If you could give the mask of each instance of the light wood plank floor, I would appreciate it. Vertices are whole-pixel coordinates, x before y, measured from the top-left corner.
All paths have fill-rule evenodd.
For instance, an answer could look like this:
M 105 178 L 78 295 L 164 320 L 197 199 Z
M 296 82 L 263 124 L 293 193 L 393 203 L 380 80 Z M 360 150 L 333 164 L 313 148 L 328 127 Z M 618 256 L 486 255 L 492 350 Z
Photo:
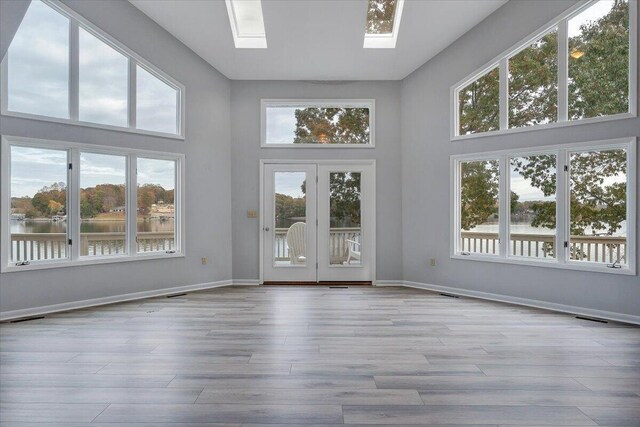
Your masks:
M 0 421 L 4 426 L 49 423 L 62 426 L 122 424 L 147 425 L 334 425 L 338 424 L 381 425 L 640 426 L 640 328 L 615 323 L 603 324 L 578 319 L 569 315 L 466 298 L 454 299 L 429 292 L 405 288 L 352 287 L 345 289 L 307 287 L 232 287 L 192 293 L 176 298 L 161 297 L 51 315 L 42 320 L 0 325 Z

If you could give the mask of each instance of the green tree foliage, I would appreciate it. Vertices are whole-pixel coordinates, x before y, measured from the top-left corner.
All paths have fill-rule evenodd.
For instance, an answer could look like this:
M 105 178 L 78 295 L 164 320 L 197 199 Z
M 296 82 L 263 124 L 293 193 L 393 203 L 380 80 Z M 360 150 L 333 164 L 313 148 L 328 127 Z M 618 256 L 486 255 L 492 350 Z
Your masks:
M 605 16 L 580 26 L 580 35 L 569 39 L 570 62 L 569 73 L 569 114 L 571 119 L 617 114 L 628 110 L 629 5 L 627 0 L 615 0 L 612 10 Z M 612 234 L 621 229 L 626 217 L 626 183 L 618 178 L 626 175 L 626 153 L 623 149 L 575 154 L 571 160 L 571 234 L 601 233 Z M 516 127 L 555 120 L 557 108 L 557 39 L 555 31 L 510 59 L 510 127 Z M 484 222 L 497 212 L 497 168 L 481 167 L 482 162 L 463 163 L 462 178 L 462 228 L 468 230 Z M 495 69 L 460 91 L 460 135 L 498 129 L 498 71 Z M 555 156 L 530 156 L 512 163 L 513 168 L 546 196 L 555 195 L 556 187 Z M 533 213 L 532 226 L 555 229 L 556 225 L 556 202 L 527 202 L 526 208 Z M 514 208 L 512 196 L 512 212 L 524 209 L 519 201 Z
M 316 143 L 339 144 L 365 144 L 369 142 L 369 108 L 303 108 L 295 110 L 296 124 L 294 143 Z
M 138 194 L 137 196 L 138 210 L 141 214 L 145 215 L 149 213 L 153 204 L 158 204 L 161 202 L 165 204 L 174 204 L 174 190 L 165 190 L 162 186 L 155 184 L 145 184 L 138 187 Z
M 369 0 L 367 14 L 367 19 L 366 32 L 369 34 L 387 34 L 392 32 L 396 5 L 396 0 Z
M 330 173 L 330 214 L 332 227 L 356 227 L 361 225 L 361 173 L 357 172 L 347 173 Z
M 499 129 L 499 69 L 495 68 L 473 82 L 459 92 L 459 112 L 460 134 L 464 135 L 491 131 Z
M 628 112 L 629 32 L 629 7 L 628 0 L 615 0 L 611 12 L 599 19 L 581 25 L 579 35 L 569 39 L 569 52 L 579 53 L 583 55 L 570 55 L 569 60 L 569 119 L 577 119 L 610 115 Z
M 281 228 L 285 228 L 290 226 L 297 221 L 296 218 L 304 218 L 306 215 L 306 197 L 295 198 L 291 196 L 279 193 L 275 193 L 275 215 L 276 227 Z
M 461 164 L 461 178 L 460 180 L 461 192 L 460 204 L 461 208 L 461 227 L 465 230 L 469 230 L 480 224 L 484 223 L 490 217 L 497 214 L 499 209 L 498 199 L 499 195 L 499 164 L 497 160 L 487 160 L 485 161 L 479 161 L 465 162 Z
M 109 212 L 115 208 L 126 204 L 126 190 L 124 185 L 106 184 L 101 184 L 93 187 L 81 189 L 80 201 L 81 213 L 81 218 L 91 218 L 101 213 Z
M 32 199 L 32 204 L 35 210 L 39 212 L 41 215 L 48 216 L 59 214 L 57 213 L 66 214 L 66 196 L 67 198 L 66 185 L 64 182 L 59 182 L 43 188 L 36 193 Z M 56 203 L 49 203 L 52 201 Z

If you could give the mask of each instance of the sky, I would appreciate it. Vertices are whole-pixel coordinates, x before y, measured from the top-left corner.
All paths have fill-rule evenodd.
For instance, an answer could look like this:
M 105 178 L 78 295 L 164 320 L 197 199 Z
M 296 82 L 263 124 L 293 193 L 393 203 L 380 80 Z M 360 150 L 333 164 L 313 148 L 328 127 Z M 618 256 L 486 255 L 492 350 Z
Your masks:
M 580 26 L 588 22 L 594 21 L 609 13 L 614 4 L 614 0 L 601 0 L 578 15 L 568 21 L 568 33 L 569 37 L 574 37 L 580 34 Z
M 31 4 L 11 44 L 8 54 L 8 110 L 60 118 L 69 118 L 68 99 L 69 81 L 69 20 L 42 2 L 35 0 Z M 95 123 L 127 127 L 128 58 L 123 55 L 81 27 L 79 33 L 79 120 Z M 137 71 L 137 127 L 142 129 L 176 134 L 177 96 L 178 91 L 138 66 Z
M 266 141 L 271 144 L 293 144 L 293 140 L 295 136 L 296 121 L 295 112 L 297 108 L 293 107 L 268 107 L 266 111 L 268 118 L 266 121 Z
M 33 196 L 42 188 L 58 182 L 67 183 L 67 151 L 14 146 L 11 149 L 11 197 Z M 81 153 L 80 170 L 80 184 L 81 188 L 93 187 L 99 184 L 125 184 L 126 176 L 126 158 L 122 156 L 91 153 Z M 167 190 L 175 188 L 175 161 L 138 158 L 138 185 L 150 183 L 160 185 Z

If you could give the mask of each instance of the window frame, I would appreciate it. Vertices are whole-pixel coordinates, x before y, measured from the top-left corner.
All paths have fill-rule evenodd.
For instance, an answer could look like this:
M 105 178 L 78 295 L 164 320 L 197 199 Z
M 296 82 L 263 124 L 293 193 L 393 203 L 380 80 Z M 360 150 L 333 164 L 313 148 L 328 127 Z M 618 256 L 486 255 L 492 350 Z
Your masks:
M 638 33 L 638 0 L 629 0 L 629 43 L 628 96 L 629 106 L 628 111 L 612 115 L 572 120 L 568 120 L 568 21 L 596 3 L 599 0 L 581 0 L 558 16 L 485 64 L 450 88 L 450 141 L 457 141 L 484 137 L 548 129 L 625 119 L 638 117 L 637 107 L 638 89 L 637 83 Z M 556 27 L 558 32 L 558 96 L 557 117 L 555 122 L 514 128 L 509 128 L 509 90 L 508 63 L 510 59 L 543 37 Z M 500 102 L 499 106 L 500 126 L 498 130 L 464 135 L 459 134 L 459 92 L 467 86 L 497 66 L 499 67 Z
M 135 261 L 150 259 L 179 258 L 185 257 L 185 155 L 180 153 L 172 153 L 126 148 L 117 148 L 101 145 L 29 138 L 3 135 L 1 139 L 1 156 L 2 160 L 0 194 L 0 223 L 2 231 L 0 238 L 0 272 L 4 273 L 99 264 Z M 11 197 L 11 158 L 10 151 L 12 146 L 20 146 L 50 149 L 67 150 L 68 160 L 72 166 L 68 171 L 67 194 L 67 237 L 73 244 L 67 246 L 68 258 L 56 259 L 31 261 L 28 265 L 16 266 L 9 258 L 11 239 L 11 233 L 9 228 Z M 127 253 L 119 255 L 91 256 L 80 256 L 80 152 L 111 155 L 125 156 L 127 164 L 127 220 L 126 229 Z M 137 188 L 136 165 L 137 157 L 176 161 L 175 178 L 175 252 L 136 252 L 137 218 Z
M 186 89 L 184 85 L 167 74 L 106 33 L 98 27 L 58 0 L 39 0 L 70 20 L 70 32 L 69 49 L 70 53 L 69 66 L 69 118 L 60 118 L 8 110 L 8 52 L 0 64 L 0 87 L 2 94 L 0 98 L 0 114 L 4 116 L 58 123 L 101 129 L 153 136 L 181 140 L 185 140 Z M 127 127 L 82 121 L 79 119 L 79 27 L 127 58 L 128 64 Z M 148 72 L 177 91 L 176 125 L 178 130 L 177 134 L 145 130 L 136 128 L 136 101 L 137 95 L 136 64 L 142 67 Z
M 396 8 L 394 12 L 394 17 L 392 31 L 391 33 L 384 33 L 380 34 L 374 33 L 367 33 L 365 28 L 363 48 L 368 49 L 392 49 L 396 47 L 397 40 L 404 6 L 404 0 L 397 0 L 396 4 Z
M 370 149 L 375 148 L 375 99 L 260 99 L 261 119 L 261 129 L 260 148 L 306 148 L 329 149 L 351 148 L 366 149 Z M 316 143 L 312 144 L 268 144 L 266 139 L 267 121 L 267 116 L 266 111 L 268 107 L 322 107 L 369 108 L 369 144 L 320 144 Z
M 576 143 L 512 149 L 450 156 L 450 258 L 459 260 L 482 261 L 511 264 L 627 275 L 636 275 L 636 191 L 637 174 L 636 153 L 637 137 Z M 569 166 L 569 155 L 577 151 L 608 150 L 613 149 L 627 149 L 627 210 L 626 214 L 627 232 L 627 264 L 621 268 L 611 268 L 603 263 L 570 260 L 569 249 L 564 247 L 564 243 L 570 241 L 569 220 L 570 200 L 569 196 L 570 184 L 570 172 L 564 168 Z M 535 258 L 509 255 L 510 244 L 503 244 L 510 241 L 510 197 L 504 197 L 510 193 L 510 158 L 546 154 L 556 154 L 556 249 L 555 258 Z M 471 253 L 464 255 L 459 246 L 461 229 L 460 224 L 460 164 L 464 162 L 493 159 L 499 158 L 500 183 L 499 198 L 499 231 L 500 253 L 496 255 Z

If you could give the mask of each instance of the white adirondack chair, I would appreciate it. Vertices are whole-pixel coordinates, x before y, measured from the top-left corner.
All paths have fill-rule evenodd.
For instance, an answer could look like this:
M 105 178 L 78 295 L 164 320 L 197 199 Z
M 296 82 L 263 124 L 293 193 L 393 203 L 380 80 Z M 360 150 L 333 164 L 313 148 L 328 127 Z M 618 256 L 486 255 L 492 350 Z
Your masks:
M 306 263 L 306 241 L 305 237 L 306 233 L 306 224 L 303 222 L 297 222 L 290 226 L 287 232 L 286 239 L 288 247 L 288 252 L 291 264 L 298 265 Z
M 346 240 L 348 247 L 348 253 L 347 264 L 350 264 L 352 260 L 355 260 L 360 261 L 361 259 L 361 245 L 358 241 L 354 240 Z

